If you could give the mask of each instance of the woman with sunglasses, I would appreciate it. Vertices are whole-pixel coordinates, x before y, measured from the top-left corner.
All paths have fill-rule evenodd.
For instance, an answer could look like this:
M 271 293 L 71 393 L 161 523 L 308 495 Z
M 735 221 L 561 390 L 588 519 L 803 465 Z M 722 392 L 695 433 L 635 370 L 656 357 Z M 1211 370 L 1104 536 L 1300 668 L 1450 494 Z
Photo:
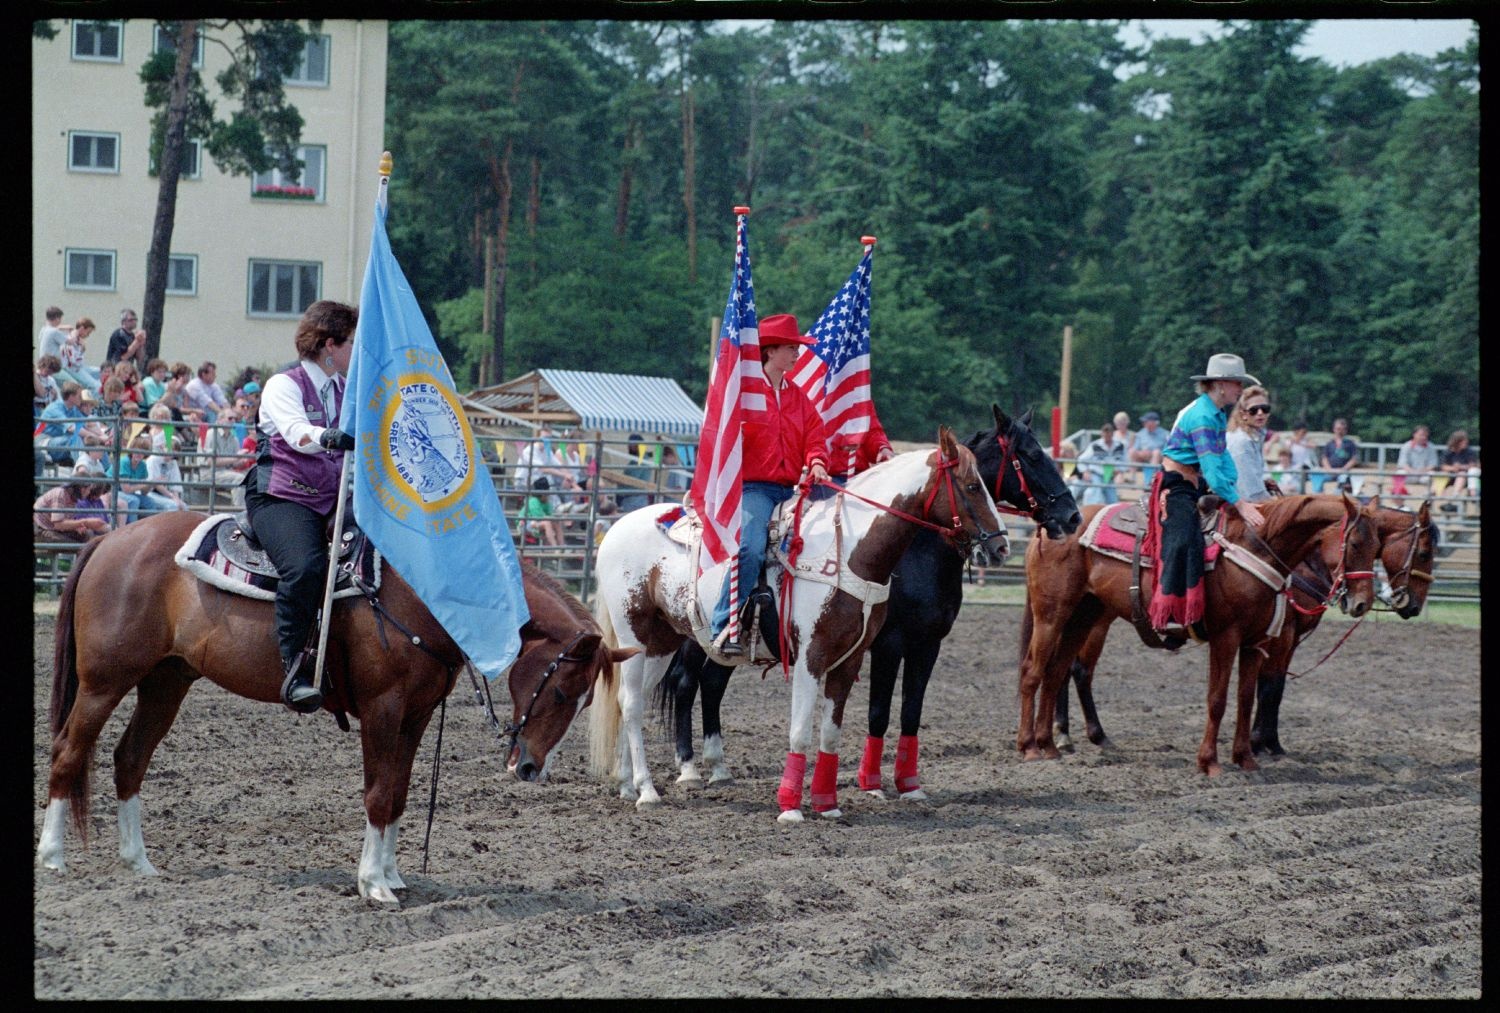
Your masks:
M 1280 491 L 1266 473 L 1264 453 L 1270 410 L 1269 395 L 1263 386 L 1252 384 L 1244 388 L 1227 423 L 1226 448 L 1234 462 L 1237 474 L 1236 488 L 1240 498 L 1254 502 L 1268 499 Z

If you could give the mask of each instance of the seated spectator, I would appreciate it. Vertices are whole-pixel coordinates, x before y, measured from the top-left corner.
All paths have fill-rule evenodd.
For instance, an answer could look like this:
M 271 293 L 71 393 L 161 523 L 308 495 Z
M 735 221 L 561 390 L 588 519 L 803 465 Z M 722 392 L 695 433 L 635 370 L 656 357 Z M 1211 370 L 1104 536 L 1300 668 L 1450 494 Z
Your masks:
M 49 404 L 61 398 L 59 384 L 55 377 L 61 371 L 61 363 L 57 356 L 45 355 L 38 359 L 34 375 L 33 415 L 38 415 Z
M 49 306 L 44 312 L 45 323 L 38 333 L 38 357 L 50 355 L 61 359 L 63 347 L 69 334 L 61 325 L 63 314 L 62 309 L 56 306 Z
M 532 493 L 528 496 L 522 512 L 523 522 L 523 536 L 527 542 L 534 543 L 539 539 L 547 546 L 559 546 L 563 544 L 560 527 L 557 521 L 550 519 L 553 511 L 545 495 L 549 485 L 543 477 L 537 477 L 532 484 Z
M 121 400 L 139 404 L 144 396 L 140 386 L 140 377 L 134 365 L 129 362 L 120 362 L 116 367 L 114 378 L 120 381 L 122 385 L 122 391 Z
M 215 381 L 216 375 L 216 365 L 210 361 L 206 361 L 199 367 L 196 377 L 189 381 L 183 389 L 183 412 L 196 411 L 200 414 L 202 421 L 213 422 L 218 414 L 229 407 L 225 394 Z
M 174 504 L 170 509 L 181 510 L 188 509 L 184 499 L 182 474 L 176 458 L 170 455 L 170 451 L 157 450 L 153 441 L 153 453 L 146 458 L 146 471 L 149 484 L 147 491 L 168 499 Z M 167 434 L 167 443 L 170 447 L 170 434 Z
M 1454 431 L 1450 436 L 1445 450 L 1440 453 L 1439 469 L 1448 480 L 1439 493 L 1443 496 L 1460 496 L 1471 488 L 1477 489 L 1480 468 L 1478 453 L 1470 446 L 1467 431 L 1460 429 Z M 1440 508 L 1447 512 L 1455 512 L 1458 508 L 1456 503 L 1443 503 Z
M 140 403 L 142 408 L 148 409 L 154 405 L 166 391 L 166 382 L 169 371 L 168 364 L 159 357 L 148 361 L 145 371 L 145 376 L 140 385 L 141 396 Z
M 237 398 L 243 395 L 248 384 L 255 384 L 255 391 L 259 393 L 261 376 L 260 371 L 253 367 L 245 367 L 240 373 L 232 385 L 233 397 Z
M 1160 425 L 1160 415 L 1155 411 L 1147 411 L 1141 415 L 1142 428 L 1136 433 L 1127 453 L 1127 457 L 1130 462 L 1142 465 L 1142 483 L 1146 486 L 1150 486 L 1161 463 L 1162 451 L 1165 446 L 1168 434 Z
M 61 386 L 61 397 L 42 410 L 33 445 L 45 449 L 53 463 L 72 468 L 74 461 L 74 451 L 82 446 L 82 430 L 86 416 L 82 408 L 83 389 L 76 382 L 68 381 Z
M 1418 425 L 1413 432 L 1412 438 L 1401 446 L 1397 460 L 1397 470 L 1392 477 L 1391 494 L 1402 496 L 1408 495 L 1405 480 L 1409 477 L 1422 479 L 1438 469 L 1438 450 L 1430 441 L 1430 428 L 1425 425 Z
M 74 380 L 86 389 L 98 392 L 100 388 L 100 378 L 98 370 L 85 364 L 86 340 L 96 327 L 89 317 L 81 317 L 73 326 L 65 341 L 59 354 L 65 378 Z
M 1119 499 L 1114 484 L 1114 469 L 1126 461 L 1124 444 L 1116 438 L 1117 431 L 1113 424 L 1105 424 L 1101 429 L 1099 438 L 1093 441 L 1078 458 L 1079 466 L 1085 485 L 1080 505 L 1117 503 Z
M 652 470 L 644 462 L 647 451 L 643 436 L 633 433 L 629 437 L 627 449 L 635 462 L 622 470 L 626 477 L 645 482 L 652 481 Z M 622 513 L 631 511 L 649 505 L 651 500 L 649 493 L 634 486 L 629 486 L 616 495 L 617 506 Z
M 1358 464 L 1358 446 L 1356 441 L 1348 435 L 1348 424 L 1345 418 L 1335 418 L 1332 429 L 1333 438 L 1322 447 L 1321 466 L 1331 474 L 1322 478 L 1319 484 L 1319 492 L 1324 491 L 1328 476 L 1337 479 L 1339 486 L 1354 494 L 1358 493 L 1361 484 L 1350 473 Z
M 120 317 L 120 326 L 109 336 L 104 362 L 111 364 L 117 362 L 122 358 L 130 345 L 134 342 L 137 329 L 137 316 L 133 309 L 126 308 L 122 310 Z
M 1306 490 L 1306 471 L 1294 467 L 1292 463 L 1292 452 L 1289 444 L 1283 443 L 1278 445 L 1276 453 L 1277 466 L 1271 478 L 1277 488 L 1272 492 L 1278 492 L 1282 495 L 1300 495 Z
M 76 476 L 73 481 L 50 488 L 33 502 L 34 539 L 38 541 L 66 541 L 83 542 L 111 530 L 102 499 L 107 486 L 89 481 L 86 477 Z
M 671 445 L 664 445 L 662 451 L 661 466 L 664 470 L 663 483 L 664 487 L 675 494 L 685 493 L 691 487 L 693 472 L 684 467 L 675 447 Z
M 132 522 L 145 514 L 186 509 L 182 503 L 168 496 L 152 491 L 152 482 L 146 462 L 151 450 L 150 436 L 143 434 L 131 440 L 125 460 L 118 467 L 121 493 L 135 496 L 137 507 L 127 519 Z
M 1115 413 L 1112 420 L 1115 433 L 1115 441 L 1128 450 L 1133 442 L 1135 433 L 1129 429 L 1130 421 L 1130 415 L 1121 409 Z
M 244 503 L 243 483 L 247 472 L 256 461 L 256 451 L 253 443 L 246 449 L 247 434 L 240 415 L 249 408 L 241 396 L 210 428 L 205 438 L 200 440 L 200 444 L 211 456 L 211 466 L 214 486 L 221 491 L 228 491 L 235 507 L 242 507 Z
M 113 336 L 106 357 L 106 364 L 115 365 L 126 362 L 132 363 L 138 373 L 144 372 L 146 361 L 147 332 L 142 328 L 137 328 L 133 332 L 128 343 L 121 349 L 117 349 Z

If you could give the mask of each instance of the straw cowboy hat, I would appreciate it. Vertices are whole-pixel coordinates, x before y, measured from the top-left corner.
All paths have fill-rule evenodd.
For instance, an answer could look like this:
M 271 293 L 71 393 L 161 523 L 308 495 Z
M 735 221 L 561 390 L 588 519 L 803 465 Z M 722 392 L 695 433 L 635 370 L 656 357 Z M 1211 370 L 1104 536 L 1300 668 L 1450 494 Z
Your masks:
M 816 339 L 801 333 L 796 318 L 791 314 L 774 314 L 761 319 L 759 323 L 759 342 L 762 347 L 785 344 L 815 345 Z
M 1211 356 L 1204 374 L 1196 375 L 1189 378 L 1195 381 L 1209 381 L 1222 380 L 1237 381 L 1243 384 L 1259 385 L 1260 381 L 1246 372 L 1242 356 L 1226 353 L 1218 353 Z

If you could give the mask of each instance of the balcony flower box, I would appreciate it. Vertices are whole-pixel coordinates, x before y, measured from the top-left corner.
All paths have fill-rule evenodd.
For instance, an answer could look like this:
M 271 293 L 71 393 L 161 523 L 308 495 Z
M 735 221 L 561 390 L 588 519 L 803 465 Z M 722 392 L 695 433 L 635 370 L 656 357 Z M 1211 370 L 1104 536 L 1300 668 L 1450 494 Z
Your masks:
M 317 195 L 316 189 L 311 187 L 287 185 L 258 186 L 253 191 L 254 198 L 299 201 L 312 201 L 316 199 Z

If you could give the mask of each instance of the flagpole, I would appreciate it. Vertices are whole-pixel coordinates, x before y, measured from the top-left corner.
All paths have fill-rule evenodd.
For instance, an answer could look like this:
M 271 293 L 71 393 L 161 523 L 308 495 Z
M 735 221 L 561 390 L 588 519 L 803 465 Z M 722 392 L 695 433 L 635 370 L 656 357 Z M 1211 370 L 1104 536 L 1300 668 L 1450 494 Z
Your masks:
M 846 475 L 852 478 L 856 469 L 859 444 L 850 444 L 849 449 L 849 458 Z M 862 235 L 860 240 L 866 254 L 871 254 L 877 242 L 877 237 L 870 235 Z
M 740 597 L 739 576 L 739 551 L 729 559 L 729 599 L 730 607 L 727 627 L 727 642 L 738 642 L 741 633 L 739 618 Z M 750 206 L 736 206 L 732 209 L 736 217 L 736 232 L 738 236 L 738 225 L 741 219 L 748 217 L 751 211 Z M 743 468 L 736 479 L 743 488 Z M 742 528 L 739 540 L 742 546 L 744 535 Z M 712 370 L 710 380 L 712 384 Z
M 324 695 L 328 691 L 324 685 L 325 651 L 331 619 L 331 608 L 337 577 L 348 490 L 352 474 L 353 452 L 345 452 L 342 457 L 332 534 L 322 607 L 319 616 L 319 629 L 314 684 Z M 383 150 L 378 169 L 379 177 L 377 205 L 382 212 L 387 207 L 389 178 L 393 168 L 392 153 Z

